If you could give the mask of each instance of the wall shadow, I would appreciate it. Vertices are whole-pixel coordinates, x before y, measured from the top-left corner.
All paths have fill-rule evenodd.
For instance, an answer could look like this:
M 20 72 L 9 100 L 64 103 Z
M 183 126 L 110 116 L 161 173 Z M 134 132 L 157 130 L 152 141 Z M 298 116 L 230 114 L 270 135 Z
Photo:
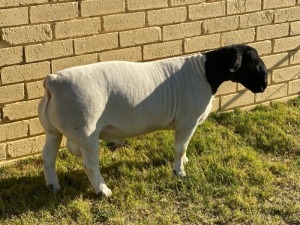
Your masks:
M 292 58 L 300 48 L 300 45 L 288 52 L 288 54 L 270 68 L 267 68 L 268 72 L 268 75 L 271 76 L 272 71 L 276 69 L 279 69 L 281 65 L 290 60 L 291 56 Z M 245 90 L 238 92 L 241 93 L 237 95 L 225 104 L 220 110 L 221 111 L 225 109 L 229 106 L 234 102 L 243 97 Z M 272 96 L 276 95 L 282 88 L 286 88 L 284 86 L 277 89 L 277 90 L 272 93 L 268 93 L 268 98 L 272 98 Z M 293 78 L 293 79 L 300 76 L 300 72 Z M 258 95 L 262 95 L 265 93 L 260 93 L 262 94 L 255 94 Z M 265 90 L 268 91 L 268 88 Z M 254 104 L 258 104 L 257 102 Z M 288 65 L 291 66 L 293 65 Z M 272 83 L 272 80 L 271 81 Z

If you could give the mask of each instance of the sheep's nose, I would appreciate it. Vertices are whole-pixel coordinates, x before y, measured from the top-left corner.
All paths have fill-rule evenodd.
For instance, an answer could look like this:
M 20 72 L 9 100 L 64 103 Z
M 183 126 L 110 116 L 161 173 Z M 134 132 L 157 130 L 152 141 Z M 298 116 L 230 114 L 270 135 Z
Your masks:
M 265 91 L 266 87 L 260 87 L 259 93 L 260 92 L 261 93 Z

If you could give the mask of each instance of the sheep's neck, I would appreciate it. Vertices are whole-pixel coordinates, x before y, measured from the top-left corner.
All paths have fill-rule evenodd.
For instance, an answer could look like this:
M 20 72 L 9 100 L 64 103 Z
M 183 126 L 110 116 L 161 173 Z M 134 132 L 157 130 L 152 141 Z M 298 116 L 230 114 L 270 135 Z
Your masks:
M 214 73 L 210 74 L 207 74 L 206 72 L 207 79 L 211 87 L 213 95 L 215 95 L 218 89 L 222 83 L 229 80 L 230 79 L 222 79 L 220 75 L 223 75 L 221 74 Z
M 214 95 L 215 95 L 220 85 L 224 82 L 230 80 L 230 76 L 228 68 L 224 59 L 224 55 L 219 54 L 222 52 L 214 51 L 209 52 L 205 53 L 206 58 L 205 65 L 205 72 L 207 80 L 211 87 L 213 94 Z

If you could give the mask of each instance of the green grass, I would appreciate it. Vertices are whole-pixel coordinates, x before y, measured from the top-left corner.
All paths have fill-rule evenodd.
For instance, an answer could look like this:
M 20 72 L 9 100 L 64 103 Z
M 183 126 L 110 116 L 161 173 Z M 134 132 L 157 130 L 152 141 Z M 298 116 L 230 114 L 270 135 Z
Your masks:
M 106 143 L 101 143 L 101 169 L 106 182 L 113 192 L 113 197 L 106 199 L 95 195 L 83 171 L 81 161 L 65 151 L 60 151 L 57 163 L 58 175 L 63 189 L 61 193 L 55 195 L 45 190 L 41 157 L 23 160 L 0 167 L 0 224 L 141 224 L 280 224 L 300 224 L 300 97 L 287 103 L 275 103 L 268 107 L 260 106 L 249 112 L 237 110 L 229 113 L 213 114 L 197 130 L 189 146 L 188 155 L 190 161 L 186 167 L 188 177 L 183 179 L 175 177 L 172 172 L 173 150 L 173 131 L 156 132 L 142 137 L 128 139 L 129 147 L 111 151 Z

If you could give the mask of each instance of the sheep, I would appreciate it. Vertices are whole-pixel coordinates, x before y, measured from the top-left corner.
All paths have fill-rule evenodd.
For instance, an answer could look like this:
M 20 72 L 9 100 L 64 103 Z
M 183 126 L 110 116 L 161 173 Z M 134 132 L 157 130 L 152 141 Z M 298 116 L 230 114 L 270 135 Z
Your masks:
M 99 165 L 99 139 L 120 144 L 124 138 L 132 137 L 158 130 L 175 130 L 175 157 L 173 165 L 174 173 L 178 176 L 186 176 L 184 166 L 188 161 L 186 154 L 188 144 L 197 126 L 206 119 L 212 107 L 212 102 L 219 87 L 225 81 L 238 82 L 254 93 L 263 92 L 267 87 L 268 74 L 265 65 L 255 49 L 249 46 L 240 44 L 227 46 L 200 54 L 196 54 L 191 56 L 177 57 L 147 62 L 110 61 L 69 68 L 47 76 L 44 81 L 45 93 L 39 104 L 39 119 L 45 131 L 46 138 L 42 153 L 46 186 L 55 192 L 61 189 L 55 169 L 55 162 L 63 134 L 67 139 L 67 148 L 72 154 L 82 157 L 84 170 L 92 185 L 94 191 L 107 197 L 111 196 L 112 192 L 107 186 L 100 172 Z

